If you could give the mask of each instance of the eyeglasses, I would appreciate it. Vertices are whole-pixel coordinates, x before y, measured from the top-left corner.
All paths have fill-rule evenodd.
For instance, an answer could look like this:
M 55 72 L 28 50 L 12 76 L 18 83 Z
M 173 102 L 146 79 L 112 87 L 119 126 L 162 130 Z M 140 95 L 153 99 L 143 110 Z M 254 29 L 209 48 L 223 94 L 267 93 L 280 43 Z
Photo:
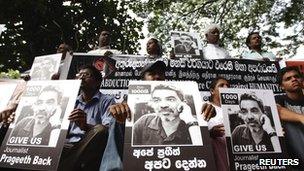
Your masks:
M 76 76 L 76 78 L 89 78 L 93 75 L 90 73 L 77 73 Z

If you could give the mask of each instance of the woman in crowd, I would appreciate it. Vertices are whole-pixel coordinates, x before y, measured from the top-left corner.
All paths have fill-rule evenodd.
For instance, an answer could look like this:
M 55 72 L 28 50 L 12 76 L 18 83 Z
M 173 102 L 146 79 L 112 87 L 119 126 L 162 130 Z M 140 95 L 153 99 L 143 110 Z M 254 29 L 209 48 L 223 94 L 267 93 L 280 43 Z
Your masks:
M 230 86 L 228 82 L 225 78 L 218 76 L 211 82 L 210 89 L 211 96 L 210 97 L 210 101 L 215 108 L 216 112 L 216 115 L 208 121 L 208 128 L 210 133 L 214 154 L 215 159 L 218 171 L 228 171 L 229 169 L 228 165 L 227 156 L 226 144 L 224 127 L 223 122 L 223 116 L 221 108 L 220 99 L 219 88 L 227 88 Z
M 148 58 L 160 58 L 162 55 L 162 48 L 160 43 L 157 39 L 153 38 L 150 38 L 148 42 L 147 41 L 147 46 L 146 48 L 148 55 L 147 54 Z

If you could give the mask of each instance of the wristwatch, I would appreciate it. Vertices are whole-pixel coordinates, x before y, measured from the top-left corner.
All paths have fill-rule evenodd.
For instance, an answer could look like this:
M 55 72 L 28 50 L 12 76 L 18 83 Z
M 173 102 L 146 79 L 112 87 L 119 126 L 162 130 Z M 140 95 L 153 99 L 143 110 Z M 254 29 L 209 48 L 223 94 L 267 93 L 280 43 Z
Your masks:
M 188 128 L 192 126 L 198 126 L 199 125 L 197 121 L 195 121 L 187 123 Z
M 270 137 L 277 136 L 276 132 L 272 132 L 267 135 Z

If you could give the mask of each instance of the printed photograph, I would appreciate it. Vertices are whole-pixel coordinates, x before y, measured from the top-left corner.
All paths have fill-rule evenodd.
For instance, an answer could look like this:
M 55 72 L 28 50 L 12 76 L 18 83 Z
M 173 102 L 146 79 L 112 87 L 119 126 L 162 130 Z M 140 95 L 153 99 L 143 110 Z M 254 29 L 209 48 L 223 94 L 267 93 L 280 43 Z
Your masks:
M 63 96 L 63 90 L 60 86 L 43 84 L 43 85 L 28 86 L 25 91 L 23 96 L 20 101 L 20 105 L 16 112 L 16 120 L 6 145 L 10 145 L 14 144 L 18 145 L 43 146 L 47 146 L 51 145 L 54 146 L 57 144 L 53 142 L 55 142 L 59 136 L 62 122 L 65 112 L 64 114 L 68 101 L 68 97 Z
M 147 146 L 160 145 L 202 145 L 202 139 L 200 129 L 199 130 L 200 125 L 198 121 L 197 114 L 199 108 L 200 98 L 198 91 L 197 84 L 196 85 L 196 89 L 192 82 L 174 82 L 154 81 L 150 84 L 146 81 L 142 83 L 140 82 L 133 83 L 129 85 L 129 90 L 128 103 L 134 111 L 134 117 L 132 136 L 132 145 L 143 145 Z M 196 128 L 195 132 L 190 130 Z M 188 85 L 188 91 L 185 90 Z M 193 89 L 189 89 L 190 86 Z
M 51 55 L 39 57 L 36 57 L 33 63 L 30 74 L 31 78 L 31 80 L 50 80 L 53 74 L 56 74 L 58 71 L 61 59 L 61 54 L 54 54 L 56 55 Z
M 275 111 L 276 110 L 275 105 L 274 100 L 268 98 L 272 96 L 268 92 L 262 93 L 260 92 L 268 90 L 249 90 L 239 89 L 239 92 L 232 92 L 227 89 L 221 89 L 221 99 L 223 111 L 226 113 L 226 118 L 228 115 L 225 126 L 229 124 L 229 131 L 231 139 L 232 149 L 232 153 L 260 153 L 277 152 L 281 152 L 281 147 L 279 141 L 279 135 L 281 135 L 281 131 L 278 130 L 280 123 L 278 115 Z M 270 105 L 272 102 L 274 105 Z M 226 127 L 224 131 L 227 131 Z
M 174 53 L 177 55 L 200 55 L 201 46 L 199 41 L 198 38 L 197 34 L 193 33 L 186 32 L 182 32 L 172 31 L 171 34 L 172 47 L 174 48 Z

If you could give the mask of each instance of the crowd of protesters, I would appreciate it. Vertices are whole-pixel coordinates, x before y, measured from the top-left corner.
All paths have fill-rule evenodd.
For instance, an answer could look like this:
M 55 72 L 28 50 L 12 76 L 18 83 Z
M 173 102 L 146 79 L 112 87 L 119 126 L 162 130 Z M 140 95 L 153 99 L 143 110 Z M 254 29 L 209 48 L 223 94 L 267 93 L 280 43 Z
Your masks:
M 81 80 L 81 91 L 76 101 L 75 108 L 71 113 L 68 119 L 70 120 L 70 128 L 67 137 L 67 142 L 63 149 L 63 153 L 60 160 L 59 170 L 123 170 L 122 159 L 124 133 L 124 124 L 126 119 L 130 119 L 132 112 L 126 102 L 116 103 L 113 97 L 103 94 L 99 90 L 100 84 L 103 78 L 99 71 L 94 67 L 85 65 L 81 67 L 75 78 Z M 285 131 L 285 142 L 288 147 L 289 158 L 299 158 L 302 163 L 304 160 L 304 95 L 302 90 L 303 86 L 303 76 L 297 67 L 288 67 L 281 70 L 278 75 L 279 84 L 286 94 L 277 96 L 276 99 L 279 115 Z M 227 158 L 224 126 L 219 97 L 219 87 L 229 87 L 229 83 L 225 78 L 219 77 L 212 81 L 210 89 L 211 98 L 210 103 L 206 103 L 202 108 L 205 120 L 208 121 L 208 126 L 212 140 L 213 149 L 218 170 L 229 170 L 229 166 Z M 231 58 L 227 50 L 220 46 L 220 35 L 221 29 L 217 24 L 212 24 L 206 28 L 205 33 L 207 44 L 202 50 L 203 54 L 203 59 L 227 59 Z M 244 59 L 269 61 L 273 61 L 277 60 L 274 54 L 263 49 L 262 38 L 258 32 L 251 32 L 245 40 L 248 50 L 240 56 Z M 111 32 L 103 29 L 100 33 L 98 47 L 87 53 L 103 55 L 118 55 L 122 53 L 119 50 L 111 48 Z M 161 60 L 143 67 L 142 72 L 142 80 L 165 80 L 165 67 Z M 146 48 L 147 52 L 146 58 L 155 59 L 162 57 L 164 53 L 160 41 L 154 38 L 149 38 Z M 16 100 L 0 113 L 0 121 L 8 124 L 14 121 L 14 113 L 18 104 L 18 100 Z M 63 42 L 56 51 L 63 54 L 63 60 L 68 52 L 72 52 L 71 47 Z M 83 150 L 83 155 L 88 156 L 88 159 L 79 163 L 73 158 L 79 150 Z M 169 58 L 175 58 L 174 52 L 171 53 Z M 58 79 L 59 75 L 55 75 L 52 79 Z M 95 154 L 87 153 L 94 150 Z M 88 141 L 94 141 L 89 146 Z M 104 136 L 108 137 L 105 142 Z

